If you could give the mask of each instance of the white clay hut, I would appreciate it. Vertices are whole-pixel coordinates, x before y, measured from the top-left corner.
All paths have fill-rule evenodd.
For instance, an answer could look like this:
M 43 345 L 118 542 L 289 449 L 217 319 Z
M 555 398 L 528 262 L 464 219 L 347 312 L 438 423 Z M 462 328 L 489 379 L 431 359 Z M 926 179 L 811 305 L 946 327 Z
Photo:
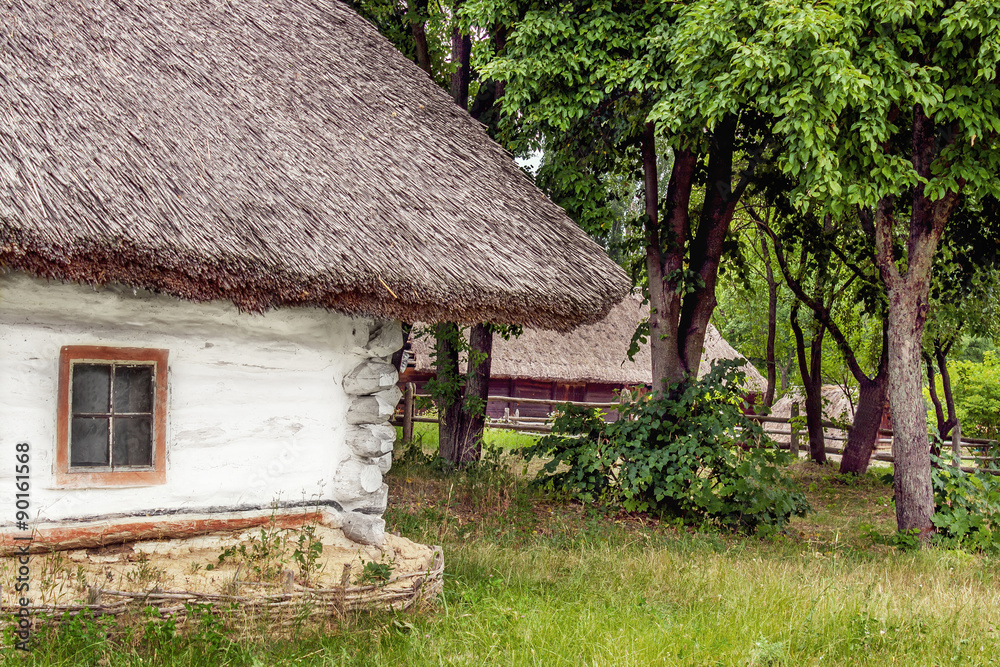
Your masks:
M 599 319 L 628 291 L 627 278 L 559 208 L 547 200 L 484 130 L 373 28 L 338 0 L 241 0 L 237 3 L 19 0 L 0 9 L 0 397 L 0 485 L 13 492 L 15 451 L 22 442 L 30 452 L 30 513 L 38 545 L 86 546 L 147 536 L 177 536 L 203 529 L 249 525 L 278 508 L 318 505 L 354 539 L 375 544 L 381 540 L 394 429 L 386 423 L 398 398 L 396 369 L 388 362 L 402 344 L 400 320 L 513 323 L 562 330 Z M 8 511 L 2 530 L 9 541 L 14 517 Z
M 489 395 L 568 401 L 608 402 L 616 400 L 616 393 L 622 389 L 652 386 L 651 356 L 648 340 L 640 345 L 633 359 L 629 360 L 628 353 L 636 327 L 648 316 L 648 308 L 634 294 L 617 303 L 603 319 L 565 333 L 536 327 L 526 327 L 519 337 L 506 340 L 499 337 L 494 338 Z M 758 370 L 724 340 L 714 326 L 709 324 L 698 376 L 708 373 L 714 360 L 735 359 L 747 361 L 742 368 L 747 377 L 747 393 L 763 392 L 767 383 Z M 414 382 L 419 388 L 435 374 L 432 336 L 423 336 L 411 340 L 409 344 L 408 364 L 401 376 L 402 382 Z M 496 400 L 488 403 L 488 413 L 493 418 L 503 417 L 506 411 L 528 417 L 543 416 L 551 410 L 547 406 L 514 403 Z

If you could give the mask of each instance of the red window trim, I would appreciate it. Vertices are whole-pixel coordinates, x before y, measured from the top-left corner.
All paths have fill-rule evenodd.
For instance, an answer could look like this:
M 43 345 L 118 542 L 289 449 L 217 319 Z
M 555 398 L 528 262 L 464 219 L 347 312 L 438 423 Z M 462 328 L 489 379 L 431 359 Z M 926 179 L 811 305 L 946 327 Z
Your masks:
M 163 485 L 166 481 L 165 437 L 168 351 L 160 349 L 91 346 L 65 346 L 60 349 L 58 387 L 56 468 L 55 472 L 56 484 L 64 488 L 78 488 Z M 153 428 L 153 469 L 139 470 L 130 469 L 98 472 L 84 469 L 72 469 L 69 464 L 69 440 L 71 368 L 74 361 L 89 361 L 104 362 L 127 361 L 151 362 L 155 364 L 154 379 Z

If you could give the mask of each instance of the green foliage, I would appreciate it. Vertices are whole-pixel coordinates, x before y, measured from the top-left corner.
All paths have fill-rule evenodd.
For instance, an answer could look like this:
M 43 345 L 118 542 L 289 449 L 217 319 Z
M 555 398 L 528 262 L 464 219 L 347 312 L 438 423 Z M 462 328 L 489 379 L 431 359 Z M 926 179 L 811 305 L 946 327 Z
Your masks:
M 96 664 L 105 654 L 104 642 L 114 627 L 115 621 L 113 617 L 100 614 L 95 615 L 92 609 L 86 608 L 75 615 L 65 612 L 60 620 L 56 634 L 66 653 L 75 657 L 83 664 Z
M 320 559 L 323 551 L 322 539 L 316 535 L 316 524 L 307 523 L 297 529 L 284 529 L 277 526 L 273 513 L 269 522 L 256 533 L 250 533 L 238 543 L 222 548 L 215 563 L 206 564 L 206 570 L 214 570 L 227 562 L 238 565 L 237 574 L 241 571 L 249 572 L 259 581 L 275 581 L 292 562 L 298 565 L 299 574 L 306 586 L 314 574 L 318 573 L 321 567 Z
M 901 551 L 908 552 L 915 552 L 920 550 L 923 545 L 920 535 L 920 529 L 916 528 L 908 530 L 896 531 L 886 534 L 884 534 L 873 527 L 865 524 L 864 529 L 868 537 L 875 544 L 882 544 L 893 547 Z
M 932 479 L 935 501 L 935 515 L 931 518 L 938 532 L 935 540 L 946 546 L 954 546 L 1000 555 L 1000 478 L 986 473 L 968 473 L 953 465 L 952 458 L 932 457 L 935 465 L 932 474 Z
M 467 355 L 471 348 L 466 337 L 459 327 L 452 325 L 432 327 L 412 330 L 411 336 L 415 338 L 432 337 L 434 341 L 432 352 L 432 361 L 437 369 L 436 375 L 427 382 L 424 387 L 440 411 L 444 406 L 453 404 L 461 399 L 467 378 L 460 373 L 458 362 L 463 354 Z M 443 352 L 443 345 L 450 345 L 457 353 L 455 360 Z
M 654 116 L 650 112 L 656 105 L 679 91 L 689 91 L 690 79 L 706 72 L 682 70 L 673 54 L 663 54 L 651 36 L 672 34 L 680 13 L 675 4 L 643 1 L 623 2 L 600 1 L 574 5 L 552 0 L 525 4 L 509 0 L 467 0 L 463 10 L 476 24 L 490 25 L 499 20 L 511 21 L 506 48 L 501 52 L 484 54 L 476 66 L 487 76 L 505 82 L 503 101 L 505 143 L 517 154 L 544 153 L 536 176 L 539 186 L 622 265 L 639 285 L 644 283 L 647 216 L 642 203 L 643 162 L 638 144 L 648 121 L 656 122 L 659 190 L 665 196 L 673 168 L 674 149 L 693 150 L 704 158 L 695 180 L 702 186 L 715 125 L 724 117 L 739 121 L 737 150 L 741 151 L 760 137 L 758 118 L 753 114 L 733 115 L 738 109 L 688 105 L 668 115 Z M 692 238 L 675 238 L 664 232 L 659 243 L 683 250 Z M 696 220 L 704 192 L 695 188 L 687 204 Z M 759 153 L 759 144 L 748 148 Z M 684 236 L 694 237 L 694 228 Z
M 229 647 L 232 643 L 226 632 L 226 628 L 220 616 L 216 614 L 212 604 L 196 604 L 186 603 L 185 607 L 187 611 L 189 620 L 189 626 L 194 626 L 189 631 L 189 639 L 198 654 L 217 654 Z
M 148 606 L 142 611 L 147 620 L 143 632 L 143 641 L 154 646 L 163 647 L 176 639 L 177 631 L 177 622 L 175 617 L 164 618 L 161 614 L 159 609 L 153 606 Z
M 785 476 L 780 468 L 790 462 L 788 455 L 771 446 L 759 424 L 745 418 L 740 409 L 742 376 L 736 362 L 717 363 L 706 377 L 671 387 L 668 391 L 622 407 L 619 421 L 606 424 L 596 411 L 568 406 L 555 420 L 553 433 L 523 452 L 527 458 L 553 456 L 540 470 L 540 481 L 583 500 L 619 504 L 631 512 L 649 512 L 693 523 L 711 522 L 727 528 L 751 532 L 762 529 L 769 532 L 783 527 L 791 516 L 803 516 L 809 509 L 804 497 Z
M 360 579 L 360 584 L 383 584 L 387 582 L 391 575 L 392 569 L 390 564 L 385 562 L 380 562 L 370 561 L 365 563 L 362 572 Z
M 316 525 L 304 525 L 300 530 L 295 542 L 295 547 L 292 553 L 292 558 L 298 563 L 301 576 L 307 585 L 312 575 L 317 572 L 320 567 L 319 559 L 323 550 L 323 542 L 315 535 Z
M 963 436 L 1000 440 L 1000 356 L 994 351 L 985 351 L 982 363 L 971 361 L 953 361 L 948 364 L 952 377 L 952 385 L 957 415 L 961 424 Z M 939 397 L 944 392 L 940 376 L 935 376 Z
M 259 534 L 252 534 L 242 542 L 223 549 L 218 556 L 218 566 L 229 560 L 243 564 L 262 581 L 267 581 L 277 579 L 283 569 L 286 543 L 287 538 L 283 531 L 277 528 L 273 522 L 267 526 L 261 528 Z
M 688 30 L 671 41 L 663 39 L 665 49 L 679 50 L 695 72 L 727 53 L 731 59 L 710 84 L 691 87 L 690 103 L 717 107 L 743 95 L 779 119 L 775 129 L 785 139 L 784 169 L 798 176 L 797 197 L 800 203 L 842 212 L 857 206 L 873 206 L 880 198 L 907 192 L 920 183 L 931 202 L 942 198 L 946 192 L 962 190 L 971 201 L 1000 189 L 995 175 L 1000 168 L 1000 116 L 1000 91 L 996 79 L 1000 50 L 1000 15 L 989 0 L 949 3 L 932 0 L 862 3 L 843 0 L 827 3 L 736 3 L 729 0 L 710 0 L 685 6 Z M 940 128 L 947 128 L 929 178 L 920 175 L 906 152 L 906 137 L 914 108 L 919 107 Z M 707 26 L 737 26 L 746 24 L 760 26 L 750 34 L 735 35 L 735 30 L 708 30 Z M 665 106 L 663 114 L 675 113 L 676 102 Z
M 964 434 L 975 437 L 994 439 L 1000 439 L 1000 358 L 994 351 L 987 351 L 981 364 L 970 362 L 955 362 L 954 373 L 957 379 L 954 385 L 956 411 L 962 424 Z

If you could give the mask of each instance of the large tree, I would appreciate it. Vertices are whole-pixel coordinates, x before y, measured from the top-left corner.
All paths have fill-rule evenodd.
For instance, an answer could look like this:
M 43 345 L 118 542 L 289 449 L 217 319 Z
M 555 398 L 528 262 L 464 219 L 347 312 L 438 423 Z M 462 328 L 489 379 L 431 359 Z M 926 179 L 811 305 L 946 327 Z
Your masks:
M 649 330 L 654 384 L 675 383 L 697 374 L 709 320 L 716 304 L 715 288 L 734 212 L 755 168 L 770 148 L 770 119 L 739 98 L 717 99 L 713 105 L 698 105 L 690 96 L 691 87 L 706 86 L 724 74 L 725 47 L 698 62 L 686 57 L 685 44 L 675 41 L 689 15 L 664 2 L 576 2 L 553 0 L 527 3 L 469 0 L 465 8 L 482 24 L 503 16 L 520 16 L 510 28 L 505 53 L 487 55 L 482 70 L 507 83 L 503 106 L 509 123 L 518 127 L 521 151 L 545 150 L 539 181 L 596 237 L 611 230 L 600 213 L 607 210 L 608 182 L 619 176 L 638 178 L 644 184 L 642 214 L 629 221 L 641 232 L 643 262 L 636 279 L 646 290 L 650 305 Z M 740 38 L 734 31 L 723 38 L 727 48 Z
M 1000 191 L 1000 116 L 1000 89 L 996 81 L 1000 62 L 1000 16 L 993 1 L 979 0 L 956 2 L 921 0 L 870 2 L 772 3 L 755 7 L 719 0 L 699 4 L 705 28 L 730 20 L 757 21 L 762 28 L 730 50 L 729 82 L 779 118 L 776 128 L 785 146 L 783 168 L 799 178 L 795 201 L 802 207 L 837 216 L 856 214 L 868 221 L 875 236 L 877 266 L 888 297 L 887 330 L 890 404 L 894 429 L 895 492 L 898 529 L 927 535 L 932 532 L 933 503 L 926 415 L 922 395 L 921 341 L 928 310 L 928 294 L 936 249 L 961 197 L 971 202 Z

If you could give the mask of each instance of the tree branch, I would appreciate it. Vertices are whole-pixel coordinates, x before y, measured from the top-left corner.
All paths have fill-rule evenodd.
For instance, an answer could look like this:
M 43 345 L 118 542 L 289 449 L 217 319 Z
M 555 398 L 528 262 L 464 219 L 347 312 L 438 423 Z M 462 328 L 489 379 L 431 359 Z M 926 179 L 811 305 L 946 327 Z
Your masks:
M 793 277 L 787 263 L 782 244 L 770 229 L 766 229 L 767 233 L 771 236 L 779 266 L 786 281 L 798 300 L 811 309 L 817 319 L 832 335 L 844 359 L 852 373 L 859 382 L 872 379 L 863 370 L 857 360 L 856 355 L 845 336 L 831 316 L 828 308 L 823 304 L 810 297 L 802 287 L 801 282 Z
M 850 270 L 859 278 L 864 282 L 870 282 L 871 278 L 864 273 L 855 263 L 849 260 L 843 250 L 834 244 L 831 249 Z

